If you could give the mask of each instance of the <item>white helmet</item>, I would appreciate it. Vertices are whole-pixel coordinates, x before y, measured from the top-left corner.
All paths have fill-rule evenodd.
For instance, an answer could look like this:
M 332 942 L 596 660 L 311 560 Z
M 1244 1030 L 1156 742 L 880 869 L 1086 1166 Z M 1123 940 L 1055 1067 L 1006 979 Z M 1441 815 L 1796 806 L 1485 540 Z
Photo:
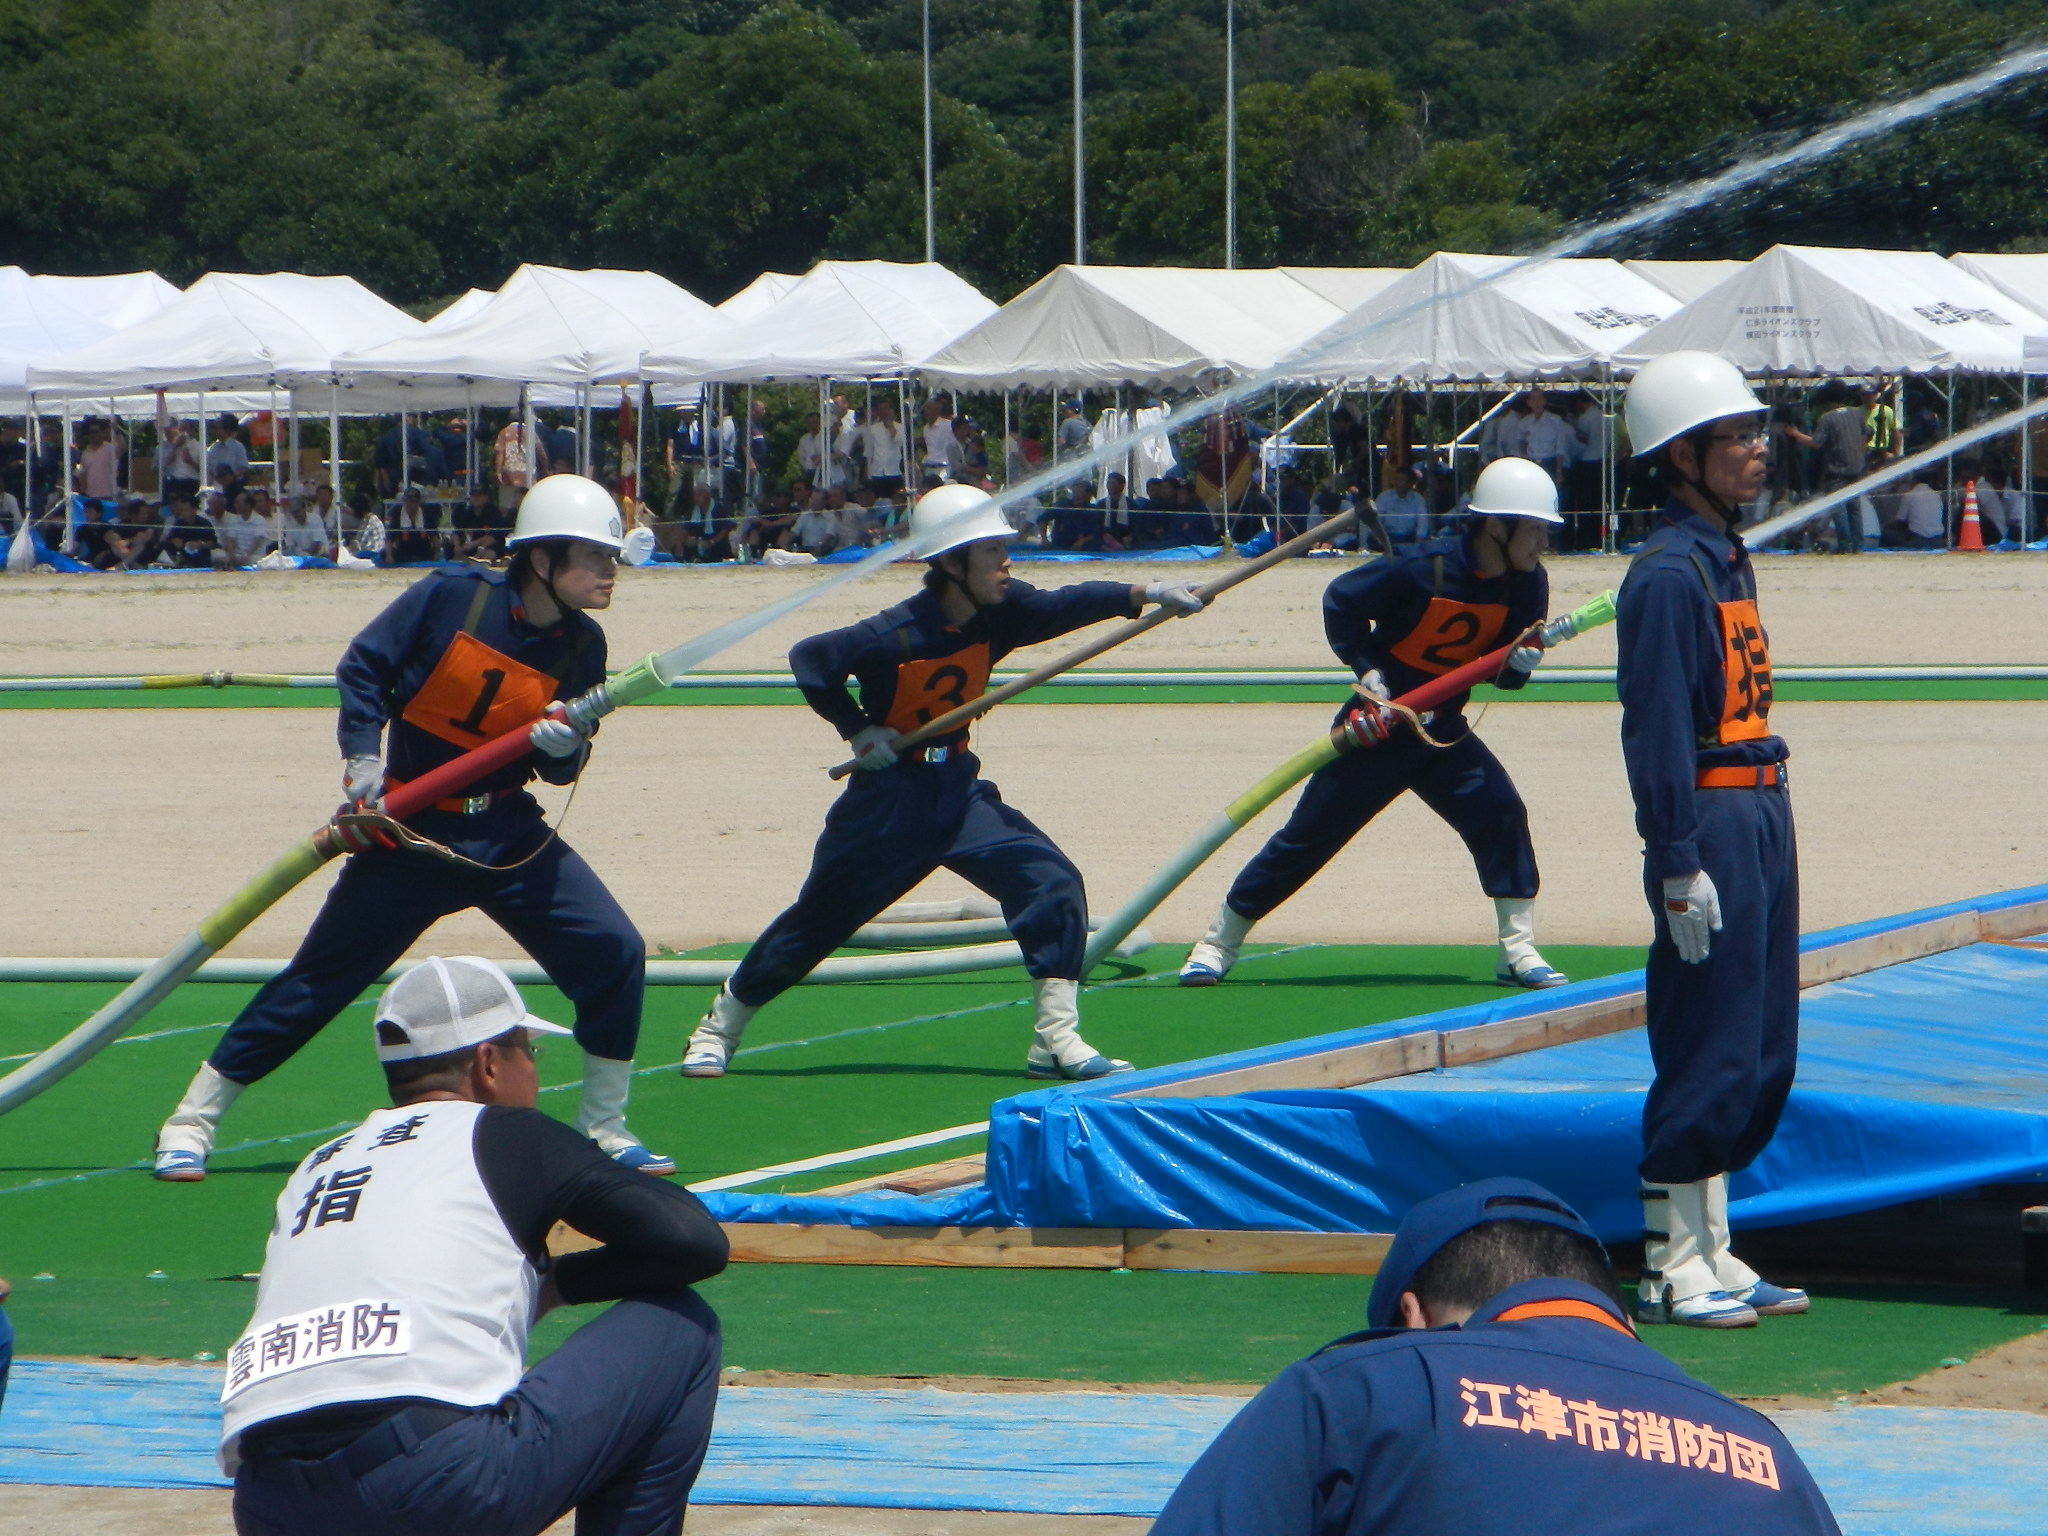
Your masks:
M 1528 518 L 1559 525 L 1564 521 L 1558 512 L 1558 490 L 1554 478 L 1534 462 L 1518 457 L 1503 457 L 1488 465 L 1479 475 L 1467 508 L 1472 515 Z
M 1754 394 L 1740 370 L 1725 358 L 1700 351 L 1680 350 L 1654 358 L 1636 373 L 1626 392 L 1625 421 L 1633 453 L 1643 455 L 1707 423 L 1727 418 L 1762 413 L 1768 408 Z
M 594 481 L 572 473 L 560 473 L 540 479 L 522 500 L 507 548 L 538 541 L 564 539 L 590 542 L 619 552 L 624 546 L 624 527 L 619 507 L 608 492 Z
M 910 512 L 909 535 L 916 559 L 931 560 L 939 555 L 985 539 L 1011 539 L 1016 533 L 993 498 L 975 486 L 954 483 L 937 487 L 919 498 Z

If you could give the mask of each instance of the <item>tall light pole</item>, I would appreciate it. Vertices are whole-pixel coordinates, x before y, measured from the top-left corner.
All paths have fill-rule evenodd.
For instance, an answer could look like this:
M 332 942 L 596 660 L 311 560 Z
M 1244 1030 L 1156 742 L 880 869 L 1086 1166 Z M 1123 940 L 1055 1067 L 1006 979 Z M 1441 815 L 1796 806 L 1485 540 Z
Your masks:
M 935 206 L 931 27 L 931 0 L 924 0 L 922 13 L 923 73 L 923 130 L 925 229 L 925 262 L 935 263 Z
M 1086 265 L 1086 232 L 1085 213 L 1086 191 L 1085 164 L 1083 16 L 1083 0 L 1073 0 L 1072 17 L 1073 83 L 1074 201 L 1075 265 Z
M 1224 264 L 1226 271 L 1235 267 L 1236 243 L 1236 149 L 1236 94 L 1234 82 L 1234 0 L 1226 0 L 1225 113 L 1225 205 Z

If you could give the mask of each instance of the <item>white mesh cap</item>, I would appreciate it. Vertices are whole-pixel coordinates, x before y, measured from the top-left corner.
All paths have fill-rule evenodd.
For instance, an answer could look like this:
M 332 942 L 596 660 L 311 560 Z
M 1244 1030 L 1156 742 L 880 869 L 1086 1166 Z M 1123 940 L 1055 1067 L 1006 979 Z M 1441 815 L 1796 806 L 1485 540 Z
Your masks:
M 530 1015 L 514 983 L 496 962 L 476 956 L 434 957 L 422 961 L 389 985 L 379 999 L 375 1014 L 375 1024 L 396 1026 L 406 1037 L 402 1043 L 386 1043 L 380 1030 L 376 1052 L 381 1062 L 440 1056 L 488 1041 L 521 1027 L 533 1034 L 570 1036 L 573 1032 Z

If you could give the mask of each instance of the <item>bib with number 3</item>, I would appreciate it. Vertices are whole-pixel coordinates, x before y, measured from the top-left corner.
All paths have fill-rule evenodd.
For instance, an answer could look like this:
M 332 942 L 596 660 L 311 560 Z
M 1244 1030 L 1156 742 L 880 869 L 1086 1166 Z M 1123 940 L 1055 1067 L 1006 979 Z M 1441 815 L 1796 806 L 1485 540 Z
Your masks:
M 473 748 L 534 722 L 556 697 L 557 681 L 548 675 L 504 655 L 467 633 L 458 631 L 429 677 L 401 714 L 406 723 L 463 748 Z

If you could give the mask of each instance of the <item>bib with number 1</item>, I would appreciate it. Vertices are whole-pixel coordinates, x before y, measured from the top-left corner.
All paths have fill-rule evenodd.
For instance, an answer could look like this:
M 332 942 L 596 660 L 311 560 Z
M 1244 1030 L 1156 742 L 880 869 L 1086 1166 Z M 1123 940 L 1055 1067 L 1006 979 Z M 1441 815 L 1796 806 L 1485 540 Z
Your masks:
M 535 721 L 556 697 L 557 681 L 547 674 L 503 655 L 466 632 L 457 632 L 429 677 L 401 714 L 406 723 L 465 749 L 478 746 Z

